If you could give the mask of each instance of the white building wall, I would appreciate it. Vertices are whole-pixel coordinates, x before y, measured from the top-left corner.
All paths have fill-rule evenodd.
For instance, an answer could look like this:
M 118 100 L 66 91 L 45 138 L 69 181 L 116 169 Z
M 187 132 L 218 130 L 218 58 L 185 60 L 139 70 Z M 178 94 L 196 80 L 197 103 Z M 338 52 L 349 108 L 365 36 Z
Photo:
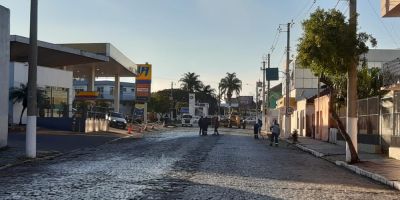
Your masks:
M 44 87 L 48 86 L 68 88 L 70 93 L 68 94 L 69 98 L 70 110 L 72 109 L 72 103 L 74 99 L 73 80 L 73 75 L 71 71 L 68 71 L 39 66 L 38 65 L 37 74 L 37 83 L 38 87 Z M 14 70 L 13 85 L 10 87 L 20 87 L 20 83 L 27 84 L 28 76 L 28 64 L 26 63 L 10 62 L 10 70 Z M 20 114 L 22 110 L 22 103 L 18 103 L 13 106 L 13 123 L 19 123 Z M 26 109 L 22 118 L 22 123 L 26 123 Z

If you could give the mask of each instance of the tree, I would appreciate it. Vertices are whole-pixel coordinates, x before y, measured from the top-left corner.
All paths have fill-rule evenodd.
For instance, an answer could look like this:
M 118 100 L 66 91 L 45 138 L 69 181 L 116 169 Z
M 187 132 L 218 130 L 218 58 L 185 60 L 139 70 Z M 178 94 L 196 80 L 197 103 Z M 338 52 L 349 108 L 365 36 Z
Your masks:
M 211 88 L 211 86 L 209 85 L 203 85 L 203 86 L 200 90 L 199 92 L 202 93 L 207 94 L 205 95 L 215 96 L 215 89 Z
M 227 76 L 224 78 L 222 78 L 219 84 L 219 86 L 221 89 L 221 94 L 225 95 L 226 94 L 229 105 L 229 109 L 230 109 L 231 105 L 231 101 L 233 93 L 237 93 L 236 94 L 237 97 L 239 95 L 242 88 L 242 81 L 236 77 L 236 73 L 227 73 Z M 230 114 L 231 110 L 229 110 L 229 112 Z
M 214 114 L 217 110 L 218 108 L 218 104 L 217 99 L 215 93 L 215 89 L 211 88 L 211 86 L 210 85 L 206 85 L 202 87 L 199 92 L 196 92 L 196 99 L 203 103 L 208 103 L 209 105 L 209 112 L 210 114 Z
M 170 103 L 169 99 L 167 95 L 163 95 L 157 92 L 156 93 L 152 93 L 150 100 L 148 104 L 148 108 L 150 112 L 154 112 L 161 113 L 163 114 L 168 112 L 170 108 Z
M 329 88 L 331 92 L 331 98 L 329 111 L 331 116 L 334 120 L 339 128 L 340 132 L 348 144 L 351 156 L 351 163 L 359 161 L 358 155 L 350 136 L 346 131 L 343 125 L 333 107 L 335 99 L 334 96 L 339 85 L 343 84 L 343 77 L 353 66 L 359 62 L 359 56 L 364 53 L 368 52 L 368 47 L 366 42 L 370 41 L 373 47 L 376 45 L 376 40 L 371 35 L 364 33 L 355 33 L 351 24 L 345 20 L 345 15 L 334 9 L 326 11 L 322 9 L 318 9 L 312 14 L 309 19 L 304 21 L 302 25 L 304 32 L 300 39 L 297 48 L 298 53 L 297 60 L 301 65 L 312 70 L 316 74 L 321 76 L 321 82 L 324 82 Z M 352 36 L 356 34 L 356 37 Z
M 26 84 L 21 83 L 20 86 L 21 87 L 14 87 L 10 88 L 9 95 L 10 93 L 9 98 L 13 103 L 13 104 L 22 102 L 22 106 L 23 108 L 20 115 L 19 125 L 22 125 L 22 117 L 24 112 L 27 107 L 28 101 L 27 103 L 28 95 L 28 88 Z M 37 98 L 38 106 L 41 106 L 43 103 L 45 98 L 44 97 L 44 91 L 40 89 L 38 89 L 37 92 Z
M 196 74 L 191 72 L 188 72 L 183 75 L 183 77 L 179 80 L 181 83 L 181 87 L 182 89 L 191 93 L 195 92 L 196 91 L 200 91 L 200 90 L 203 86 L 203 84 L 199 79 L 200 76 Z

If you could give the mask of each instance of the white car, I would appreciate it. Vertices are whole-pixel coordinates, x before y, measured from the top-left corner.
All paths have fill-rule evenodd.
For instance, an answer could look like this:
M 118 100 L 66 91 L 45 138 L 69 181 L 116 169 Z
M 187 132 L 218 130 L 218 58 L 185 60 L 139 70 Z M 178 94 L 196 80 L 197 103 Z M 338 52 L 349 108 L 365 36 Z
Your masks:
M 187 126 L 188 126 L 192 127 L 193 125 L 193 121 L 194 121 L 193 117 L 189 114 L 183 114 L 181 118 L 182 126 L 182 127 Z
M 257 121 L 256 122 L 256 117 L 255 116 L 251 116 L 244 119 L 244 121 L 245 121 L 247 125 L 254 125 Z
M 127 121 L 126 120 L 121 113 L 113 112 L 111 112 L 106 118 L 110 123 L 110 127 L 120 128 L 121 129 L 125 129 L 127 125 Z

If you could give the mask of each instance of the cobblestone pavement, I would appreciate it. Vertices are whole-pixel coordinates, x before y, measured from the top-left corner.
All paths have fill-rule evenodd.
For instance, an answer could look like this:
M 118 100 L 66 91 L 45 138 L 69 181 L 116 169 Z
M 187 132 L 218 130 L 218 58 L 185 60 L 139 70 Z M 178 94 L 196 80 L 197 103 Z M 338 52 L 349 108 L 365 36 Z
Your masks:
M 159 134 L 151 134 L 142 139 L 122 139 L 116 142 L 99 147 L 64 155 L 53 160 L 29 164 L 0 171 L 0 199 L 323 199 L 400 199 L 400 193 L 347 171 L 328 162 L 315 158 L 292 147 L 282 143 L 279 147 L 271 147 L 261 140 L 255 141 L 249 135 L 241 134 L 239 130 L 222 129 L 223 135 L 202 137 L 198 136 L 197 129 L 185 128 L 181 128 Z

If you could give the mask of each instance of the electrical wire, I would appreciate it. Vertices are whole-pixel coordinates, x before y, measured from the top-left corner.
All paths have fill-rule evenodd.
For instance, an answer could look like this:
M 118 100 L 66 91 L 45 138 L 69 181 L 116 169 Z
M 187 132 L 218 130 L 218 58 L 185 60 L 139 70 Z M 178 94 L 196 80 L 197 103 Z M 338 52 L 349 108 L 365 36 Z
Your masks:
M 272 54 L 274 51 L 279 40 L 280 34 L 281 33 L 280 26 L 277 28 L 277 31 L 275 35 L 273 43 L 270 50 L 270 54 Z
M 297 20 L 302 14 L 308 6 L 308 4 L 307 3 L 295 17 L 295 18 L 292 19 L 297 22 Z M 315 2 L 315 0 L 314 0 L 314 4 Z
M 338 0 L 334 8 L 336 10 L 337 7 L 340 2 L 340 0 Z
M 378 14 L 373 7 L 371 2 L 369 1 L 371 0 L 368 0 L 369 5 L 371 9 L 379 20 L 387 32 L 389 36 L 392 40 L 393 44 L 394 43 L 398 49 L 399 47 L 399 46 L 395 38 L 394 38 L 392 34 L 384 23 L 381 18 Z

